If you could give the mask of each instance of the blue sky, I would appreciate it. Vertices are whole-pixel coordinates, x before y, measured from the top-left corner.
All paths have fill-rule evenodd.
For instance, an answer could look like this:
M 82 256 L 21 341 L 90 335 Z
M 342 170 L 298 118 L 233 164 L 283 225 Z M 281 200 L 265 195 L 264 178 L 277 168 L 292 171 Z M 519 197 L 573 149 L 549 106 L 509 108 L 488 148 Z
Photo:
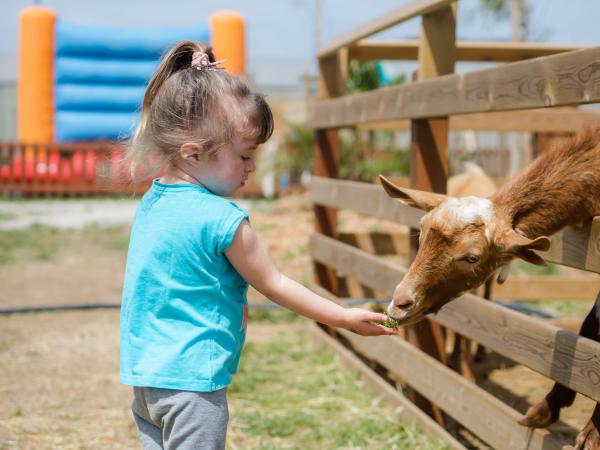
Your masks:
M 209 15 L 215 11 L 227 9 L 239 11 L 246 19 L 248 71 L 260 82 L 269 83 L 296 84 L 300 75 L 314 68 L 316 4 L 320 2 L 320 44 L 326 43 L 334 37 L 350 30 L 399 6 L 403 1 L 379 0 L 200 0 L 193 1 L 175 0 L 166 1 L 148 0 L 101 0 L 93 1 L 79 0 L 41 0 L 43 4 L 55 10 L 61 19 L 92 25 L 133 26 L 185 26 L 205 23 Z M 596 0 L 529 0 L 531 8 L 531 35 L 529 40 L 535 41 L 582 45 L 600 45 L 600 28 L 597 23 L 600 12 L 600 3 Z M 499 22 L 481 13 L 478 0 L 459 0 L 458 38 L 462 40 L 510 40 L 510 25 L 508 20 Z M 14 80 L 16 76 L 16 61 L 19 12 L 33 2 L 25 0 L 0 0 L 0 27 L 3 31 L 3 38 L 0 42 L 0 80 Z M 382 38 L 417 38 L 419 31 L 419 20 L 415 19 L 378 36 Z

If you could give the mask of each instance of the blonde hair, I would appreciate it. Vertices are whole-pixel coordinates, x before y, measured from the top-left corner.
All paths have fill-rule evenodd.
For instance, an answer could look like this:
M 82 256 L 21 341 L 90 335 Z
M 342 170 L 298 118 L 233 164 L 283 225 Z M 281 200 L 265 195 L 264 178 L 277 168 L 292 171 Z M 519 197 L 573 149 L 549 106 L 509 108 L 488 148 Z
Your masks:
M 213 154 L 239 134 L 260 144 L 268 140 L 274 129 L 272 113 L 263 95 L 252 91 L 245 81 L 222 70 L 192 67 L 193 52 L 205 52 L 211 62 L 216 62 L 211 47 L 192 41 L 180 41 L 165 53 L 157 70 L 149 81 L 143 100 L 139 124 L 128 144 L 127 155 L 130 163 L 132 179 L 153 177 L 176 157 L 181 146 L 188 141 L 201 144 L 204 150 Z

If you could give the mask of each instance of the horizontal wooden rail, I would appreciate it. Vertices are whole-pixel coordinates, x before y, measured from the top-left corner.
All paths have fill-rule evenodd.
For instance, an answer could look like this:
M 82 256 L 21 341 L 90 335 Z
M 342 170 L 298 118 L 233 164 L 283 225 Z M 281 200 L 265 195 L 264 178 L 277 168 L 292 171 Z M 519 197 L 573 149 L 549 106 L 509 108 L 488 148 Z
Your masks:
M 469 338 L 473 339 L 494 350 L 597 401 L 600 401 L 600 343 L 585 338 L 508 309 L 470 294 L 466 294 L 447 304 L 436 315 L 430 315 L 433 319 Z M 313 259 L 335 269 L 340 275 L 354 277 L 363 284 L 390 296 L 406 272 L 404 268 L 394 265 L 368 253 L 319 234 L 312 234 L 309 245 Z
M 401 419 L 415 421 L 424 432 L 441 440 L 447 444 L 450 449 L 459 450 L 466 450 L 466 448 L 444 429 L 431 418 L 411 402 L 400 392 L 384 380 L 353 353 L 353 352 L 346 348 L 334 338 L 329 335 L 317 325 L 313 323 L 310 328 L 316 339 L 332 348 L 345 364 L 352 369 L 359 371 L 364 381 L 375 390 L 385 396 L 385 402 L 390 403 L 398 408 Z M 322 288 L 313 286 L 313 290 L 320 290 L 327 292 Z
M 484 390 L 421 351 L 406 341 L 396 337 L 362 337 L 345 330 L 337 331 L 362 355 L 377 362 L 430 400 L 493 447 L 499 449 L 561 449 L 563 444 L 546 430 L 531 430 L 516 423 L 520 414 Z M 322 288 L 311 287 L 334 301 L 340 301 Z
M 558 45 L 554 44 L 527 42 L 480 42 L 458 41 L 456 45 L 456 61 L 482 61 L 511 62 L 538 57 L 542 57 L 581 49 L 589 46 Z M 383 40 L 361 40 L 349 46 L 349 59 L 366 60 L 418 60 L 419 40 L 381 41 Z
M 600 289 L 600 277 L 581 277 L 559 276 L 532 276 L 521 275 L 517 276 L 509 276 L 505 283 L 500 285 L 494 284 L 492 289 L 492 299 L 497 300 L 544 301 L 560 301 L 564 300 L 575 301 L 594 301 Z
M 600 273 L 600 215 L 590 221 L 575 227 L 569 227 L 558 233 L 550 237 L 551 241 L 551 246 L 548 252 L 539 252 L 546 260 L 589 271 Z
M 337 237 L 340 241 L 366 251 L 369 253 L 377 255 L 395 255 L 408 256 L 409 248 L 409 239 L 408 232 L 402 233 L 366 232 L 338 232 Z
M 596 68 L 600 63 L 600 46 L 551 56 L 507 64 L 500 67 L 462 74 L 449 75 L 410 84 L 385 87 L 373 91 L 317 102 L 312 113 L 312 126 L 317 129 L 347 127 L 363 123 L 408 118 L 426 118 L 478 112 L 515 110 L 600 102 L 600 71 Z
M 387 220 L 394 221 L 416 228 L 420 228 L 420 220 L 424 214 L 421 210 L 406 206 L 388 196 L 380 185 L 320 177 L 313 177 L 311 182 L 310 193 L 312 201 L 321 205 L 342 209 L 349 209 L 359 213 Z
M 318 57 L 321 58 L 329 56 L 337 51 L 354 43 L 359 40 L 370 36 L 378 32 L 400 23 L 422 15 L 430 13 L 442 8 L 452 3 L 457 0 L 413 0 L 396 8 L 356 29 L 342 35 L 334 39 L 319 50 Z
M 420 228 L 420 220 L 424 214 L 423 211 L 403 205 L 398 201 L 388 197 L 380 185 L 376 184 L 312 177 L 310 194 L 312 201 L 321 205 L 343 209 L 349 209 L 359 213 L 386 220 L 395 221 L 414 228 Z M 593 272 L 600 273 L 600 216 L 579 227 L 569 227 L 551 237 L 551 247 L 549 251 L 541 253 L 548 261 Z
M 507 111 L 467 114 L 449 117 L 449 126 L 451 130 L 496 131 L 512 131 L 535 132 L 563 133 L 578 132 L 587 125 L 592 125 L 600 123 L 600 112 L 586 111 L 568 107 L 564 108 L 539 109 L 520 111 Z M 410 129 L 410 120 L 403 119 L 378 122 L 372 122 L 359 125 L 357 129 L 397 131 Z

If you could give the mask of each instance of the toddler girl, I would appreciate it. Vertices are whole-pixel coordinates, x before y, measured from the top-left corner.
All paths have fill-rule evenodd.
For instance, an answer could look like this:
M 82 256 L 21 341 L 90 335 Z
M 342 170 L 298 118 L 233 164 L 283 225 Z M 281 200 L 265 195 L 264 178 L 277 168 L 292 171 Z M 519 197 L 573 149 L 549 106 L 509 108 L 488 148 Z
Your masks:
M 130 143 L 131 172 L 163 172 L 141 199 L 132 228 L 124 284 L 121 317 L 121 382 L 133 386 L 134 398 L 132 408 L 144 449 L 224 449 L 228 415 L 226 391 L 237 368 L 245 336 L 247 312 L 246 291 L 249 283 L 267 297 L 287 308 L 321 323 L 349 329 L 363 335 L 394 334 L 394 331 L 372 322 L 383 322 L 386 316 L 361 309 L 346 309 L 317 295 L 279 272 L 249 226 L 247 213 L 227 198 L 244 185 L 255 166 L 253 155 L 257 146 L 269 138 L 273 130 L 272 114 L 263 96 L 251 91 L 246 83 L 221 69 L 210 49 L 199 43 L 185 41 L 177 44 L 164 56 L 145 93 L 139 126 Z

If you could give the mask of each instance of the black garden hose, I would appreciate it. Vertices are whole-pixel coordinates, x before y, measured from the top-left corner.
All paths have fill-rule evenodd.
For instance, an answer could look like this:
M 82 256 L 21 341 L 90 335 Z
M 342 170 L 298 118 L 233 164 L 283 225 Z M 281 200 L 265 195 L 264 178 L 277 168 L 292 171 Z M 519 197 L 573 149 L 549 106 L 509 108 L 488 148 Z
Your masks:
M 87 303 L 83 304 L 65 304 L 34 306 L 10 307 L 0 308 L 0 314 L 15 314 L 26 313 L 49 312 L 76 310 L 107 309 L 113 309 L 120 308 L 121 303 Z M 509 308 L 530 315 L 536 315 L 545 318 L 556 318 L 557 316 L 548 312 L 513 301 L 514 302 L 500 302 L 496 303 Z M 353 306 L 369 303 L 386 304 L 390 301 L 386 300 L 367 298 L 341 298 L 344 305 Z M 277 303 L 270 302 L 268 303 L 259 303 L 249 304 L 250 309 L 276 309 L 281 308 Z

